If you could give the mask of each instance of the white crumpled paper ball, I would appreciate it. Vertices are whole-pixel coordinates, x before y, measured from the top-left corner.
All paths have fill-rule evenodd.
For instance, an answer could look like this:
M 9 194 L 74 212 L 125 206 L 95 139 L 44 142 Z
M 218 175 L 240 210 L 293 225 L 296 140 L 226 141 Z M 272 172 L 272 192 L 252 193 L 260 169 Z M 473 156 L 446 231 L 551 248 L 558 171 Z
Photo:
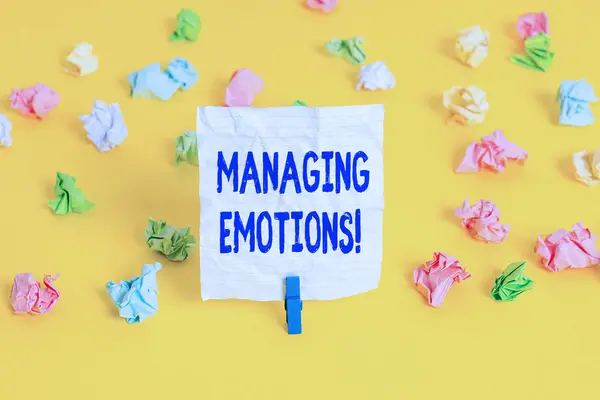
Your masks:
M 8 147 L 12 146 L 12 139 L 11 134 L 12 128 L 12 124 L 8 118 L 4 115 L 0 113 L 0 146 L 4 147 Z
M 393 88 L 395 85 L 395 78 L 391 72 L 383 62 L 379 61 L 376 61 L 368 65 L 362 67 L 359 74 L 359 82 L 356 89 L 357 90 L 365 89 L 373 91 L 379 89 L 384 90 Z

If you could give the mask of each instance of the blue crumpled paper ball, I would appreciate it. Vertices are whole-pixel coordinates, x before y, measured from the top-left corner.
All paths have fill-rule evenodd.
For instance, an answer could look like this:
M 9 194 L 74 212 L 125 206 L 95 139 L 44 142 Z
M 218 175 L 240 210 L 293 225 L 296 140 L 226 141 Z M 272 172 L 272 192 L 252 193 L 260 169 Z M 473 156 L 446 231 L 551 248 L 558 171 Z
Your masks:
M 558 91 L 557 100 L 560 105 L 560 112 L 559 123 L 564 125 L 577 126 L 585 126 L 591 124 L 595 121 L 589 103 L 599 101 L 595 95 L 592 86 L 583 79 L 580 80 L 567 80 L 562 82 Z
M 187 60 L 183 58 L 174 58 L 169 64 L 166 70 L 162 72 L 160 63 L 151 64 L 139 71 L 132 73 L 128 76 L 128 80 L 131 86 L 131 96 L 134 98 L 141 98 L 158 99 L 163 101 L 167 101 L 179 90 L 188 90 L 197 83 L 199 76 L 193 65 Z

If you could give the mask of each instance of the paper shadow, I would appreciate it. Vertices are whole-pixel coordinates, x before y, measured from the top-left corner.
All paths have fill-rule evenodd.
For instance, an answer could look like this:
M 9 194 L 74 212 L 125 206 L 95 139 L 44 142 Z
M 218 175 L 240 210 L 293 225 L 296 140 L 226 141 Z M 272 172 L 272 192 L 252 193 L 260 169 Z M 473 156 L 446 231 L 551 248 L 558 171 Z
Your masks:
M 504 30 L 505 35 L 513 41 L 514 45 L 514 52 L 524 52 L 524 40 L 520 36 L 516 28 L 516 22 L 514 23 L 506 23 Z
M 210 104 L 214 106 L 224 106 L 226 93 L 226 90 L 229 84 L 230 79 L 215 79 L 212 84 L 210 91 Z
M 454 216 L 454 209 L 447 208 L 442 214 L 442 218 L 453 225 L 456 225 L 460 222 L 460 218 Z
M 131 94 L 131 84 L 130 84 L 127 76 L 119 80 L 119 86 L 122 87 L 125 92 L 130 96 Z
M 574 168 L 572 158 L 571 156 L 567 157 L 564 157 L 558 160 L 557 164 L 557 168 L 562 176 L 566 179 L 570 181 L 574 180 Z
M 111 301 L 110 297 L 106 291 L 106 290 L 97 288 L 97 293 L 101 300 L 105 305 L 107 314 L 112 317 L 120 317 L 117 306 Z
M 278 326 L 287 334 L 287 327 L 285 307 L 283 301 L 279 302 L 262 302 L 261 307 L 268 308 L 270 316 L 275 319 Z
M 171 37 L 172 33 L 173 34 L 177 27 L 177 18 L 171 17 L 165 19 L 164 25 L 167 39 Z
M 5 290 L 3 294 L 3 298 L 7 299 L 11 299 L 12 285 L 13 284 L 10 284 L 5 286 Z M 6 304 L 7 308 L 11 311 L 11 313 L 15 310 L 13 310 L 11 302 L 6 302 Z
M 438 94 L 439 95 L 434 95 L 430 96 L 427 100 L 427 105 L 430 110 L 438 117 L 440 118 L 440 121 L 442 121 L 448 116 L 444 113 L 448 110 L 446 110 L 443 105 L 443 97 Z
M 546 93 L 538 93 L 536 96 L 537 100 L 543 107 L 546 113 L 549 123 L 553 125 L 559 125 L 558 121 L 560 114 L 560 109 L 559 105 L 556 101 L 556 97 L 554 94 Z
M 463 160 L 465 156 L 467 148 L 468 148 L 469 144 L 465 144 L 465 145 L 458 147 L 457 145 L 457 147 L 452 158 L 452 164 L 450 167 L 454 174 L 459 175 L 470 175 L 472 174 L 458 173 L 457 174 L 456 170 Z
M 71 116 L 69 119 L 68 129 L 71 135 L 76 136 L 79 141 L 83 142 L 87 145 L 92 143 L 87 137 L 87 133 L 84 128 L 82 123 L 78 115 Z
M 454 61 L 460 64 L 461 62 L 456 57 L 455 47 L 456 47 L 456 37 L 446 37 L 439 41 L 439 46 L 438 51 L 441 55 Z
M 489 298 L 493 301 L 495 300 L 491 297 L 491 293 L 493 288 L 495 284 L 496 277 L 501 275 L 503 273 L 503 269 L 497 268 L 493 268 L 495 269 L 488 269 L 488 271 L 493 271 L 493 273 L 490 273 L 490 278 L 486 279 L 485 284 L 482 284 L 481 288 L 481 292 L 484 296 Z

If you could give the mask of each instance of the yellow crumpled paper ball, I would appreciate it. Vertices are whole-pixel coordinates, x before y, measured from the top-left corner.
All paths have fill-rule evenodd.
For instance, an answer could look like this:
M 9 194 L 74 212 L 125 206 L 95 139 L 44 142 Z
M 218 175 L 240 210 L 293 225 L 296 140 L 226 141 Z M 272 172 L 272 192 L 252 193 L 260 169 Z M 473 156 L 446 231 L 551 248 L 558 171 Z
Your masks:
M 576 179 L 581 182 L 589 186 L 593 186 L 600 183 L 600 150 L 590 151 L 584 150 L 573 154 L 573 162 L 575 169 Z
M 456 44 L 456 55 L 459 60 L 465 64 L 475 68 L 481 64 L 488 54 L 489 40 L 489 31 L 483 31 L 480 26 L 475 26 L 466 29 L 459 32 Z
M 462 125 L 469 125 L 482 123 L 489 108 L 489 105 L 486 99 L 486 93 L 482 90 L 474 86 L 469 86 L 465 88 L 455 86 L 443 93 L 443 103 L 444 107 L 450 110 L 451 114 L 449 121 L 453 121 Z

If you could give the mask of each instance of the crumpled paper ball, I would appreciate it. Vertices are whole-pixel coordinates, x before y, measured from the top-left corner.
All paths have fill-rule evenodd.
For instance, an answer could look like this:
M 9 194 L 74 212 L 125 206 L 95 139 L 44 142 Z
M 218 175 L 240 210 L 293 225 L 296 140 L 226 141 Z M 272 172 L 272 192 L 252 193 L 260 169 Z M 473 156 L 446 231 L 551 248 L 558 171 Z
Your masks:
M 600 150 L 590 151 L 585 150 L 573 154 L 572 158 L 575 169 L 576 179 L 581 182 L 589 186 L 594 186 L 600 183 Z
M 57 106 L 60 100 L 60 95 L 55 91 L 46 85 L 40 83 L 31 87 L 23 89 L 14 89 L 10 96 L 11 107 L 26 116 L 32 116 L 41 120 L 53 109 Z
M 533 36 L 526 39 L 524 44 L 525 50 L 525 54 L 519 54 L 511 56 L 509 60 L 515 64 L 533 70 L 545 72 L 552 66 L 555 55 L 555 52 L 552 48 L 552 39 L 542 32 L 536 36 Z
M 366 60 L 366 54 L 363 48 L 364 39 L 361 35 L 350 39 L 341 39 L 335 38 L 328 42 L 325 47 L 328 52 L 332 54 L 343 58 L 355 65 L 362 65 Z
M 414 281 L 417 288 L 427 299 L 429 304 L 434 307 L 440 307 L 445 299 L 448 292 L 453 285 L 471 277 L 471 274 L 465 270 L 457 259 L 440 252 L 435 252 L 432 260 L 426 262 L 414 271 Z
M 231 107 L 234 106 L 246 107 L 251 105 L 254 99 L 264 88 L 264 81 L 256 74 L 248 69 L 240 69 L 235 71 L 226 90 L 225 102 L 225 106 Z
M 531 13 L 525 14 L 520 16 L 517 23 L 517 30 L 522 38 L 525 39 L 539 35 L 540 33 L 544 33 L 545 35 L 549 35 L 548 16 L 545 12 L 540 12 L 538 13 Z
M 124 280 L 118 283 L 110 281 L 106 284 L 106 290 L 109 295 L 119 310 L 119 315 L 127 320 L 128 324 L 140 323 L 156 313 L 158 310 L 158 287 L 156 273 L 162 269 L 162 265 L 158 262 L 154 264 L 144 264 L 141 276 L 128 280 Z
M 377 61 L 362 67 L 359 74 L 359 81 L 356 90 L 364 89 L 373 91 L 376 90 L 385 90 L 394 88 L 395 84 L 395 78 L 391 72 L 384 63 L 380 61 Z
M 201 28 L 201 19 L 193 10 L 187 9 L 181 9 L 177 16 L 177 25 L 176 29 L 172 34 L 168 41 L 176 42 L 185 40 L 194 42 L 198 39 Z
M 128 80 L 131 86 L 131 96 L 134 98 L 139 98 L 158 99 L 164 101 L 168 100 L 179 90 L 188 90 L 198 82 L 198 73 L 191 63 L 183 58 L 174 58 L 169 64 L 166 70 L 162 72 L 160 63 L 151 64 L 139 71 L 132 73 L 128 76 Z
M 487 243 L 500 243 L 505 240 L 510 229 L 509 225 L 499 223 L 500 215 L 500 211 L 493 202 L 486 200 L 481 200 L 470 207 L 469 199 L 465 199 L 464 204 L 453 212 L 455 216 L 463 219 L 463 227 L 469 232 L 471 236 L 477 240 L 483 241 Z
M 532 289 L 534 282 L 528 277 L 524 275 L 524 271 L 527 264 L 526 262 L 516 262 L 510 264 L 496 280 L 491 292 L 491 296 L 496 300 L 501 301 L 512 301 L 516 299 L 516 297 L 525 292 Z
M 12 124 L 10 120 L 4 115 L 0 113 L 0 146 L 4 147 L 8 147 L 12 146 L 12 138 L 11 134 L 12 128 Z
M 81 43 L 76 45 L 74 50 L 69 54 L 67 58 L 67 62 L 72 65 L 75 69 L 75 73 L 81 76 L 90 74 L 96 71 L 98 67 L 98 57 L 92 54 L 93 50 L 93 45 L 86 43 Z
M 451 114 L 449 121 L 453 121 L 461 125 L 469 125 L 482 123 L 489 108 L 489 105 L 486 98 L 486 93 L 482 90 L 474 86 L 469 86 L 465 88 L 454 86 L 443 94 L 443 106 L 449 110 Z
M 489 41 L 489 31 L 483 31 L 480 26 L 475 26 L 466 29 L 459 32 L 456 44 L 456 54 L 458 59 L 465 64 L 475 68 L 479 66 L 488 55 Z
M 465 156 L 456 170 L 457 173 L 467 173 L 478 172 L 483 169 L 487 169 L 496 172 L 502 172 L 506 167 L 508 161 L 517 161 L 523 163 L 528 159 L 528 152 L 506 139 L 502 131 L 496 129 L 494 132 L 481 138 L 481 141 L 470 144 L 467 149 Z
M 56 176 L 56 181 L 54 191 L 55 199 L 49 201 L 49 206 L 56 215 L 64 215 L 72 213 L 77 213 L 82 214 L 89 211 L 95 207 L 94 203 L 86 199 L 86 198 L 81 189 L 77 187 L 75 178 L 67 174 L 60 172 L 58 172 Z
M 337 0 L 307 0 L 306 5 L 310 8 L 314 9 L 318 9 L 324 12 L 328 13 L 332 11 L 333 9 L 337 4 Z
M 54 276 L 49 275 L 45 275 L 43 281 L 44 287 L 40 282 L 36 281 L 30 273 L 22 273 L 15 276 L 11 291 L 11 298 L 13 309 L 17 314 L 28 313 L 32 315 L 40 315 L 48 312 L 54 307 L 60 296 L 60 292 L 56 288 L 53 283 L 60 275 L 58 274 Z
M 199 78 L 199 74 L 193 65 L 189 61 L 184 58 L 176 58 L 171 60 L 166 69 L 166 73 L 173 81 L 177 82 L 180 86 L 181 90 L 188 90 L 196 84 Z
M 555 232 L 544 237 L 541 234 L 538 238 L 535 250 L 545 268 L 553 272 L 569 269 L 585 268 L 594 266 L 600 263 L 600 253 L 597 248 L 595 243 L 597 238 L 589 229 L 584 228 L 582 223 L 573 224 L 573 231 L 569 232 L 561 228 Z
M 198 148 L 196 131 L 187 131 L 177 137 L 176 142 L 176 154 L 175 165 L 178 166 L 181 161 L 185 161 L 197 167 L 199 163 L 198 154 Z
M 567 80 L 562 82 L 557 93 L 557 101 L 560 105 L 560 113 L 559 122 L 560 124 L 580 127 L 592 124 L 595 120 L 589 102 L 597 102 L 598 100 L 591 85 L 583 79 L 579 80 Z
M 147 227 L 145 231 L 146 243 L 150 248 L 163 254 L 171 261 L 184 261 L 189 257 L 188 249 L 196 247 L 196 242 L 194 236 L 190 233 L 191 227 L 181 228 L 177 228 L 167 225 L 166 221 L 161 220 L 157 221 L 149 217 Z
M 110 150 L 121 144 L 128 135 L 128 131 L 125 125 L 123 116 L 118 103 L 108 105 L 103 101 L 95 99 L 91 114 L 83 115 L 79 117 L 84 124 L 84 128 L 88 134 L 88 138 L 94 143 L 100 152 L 105 152 Z

